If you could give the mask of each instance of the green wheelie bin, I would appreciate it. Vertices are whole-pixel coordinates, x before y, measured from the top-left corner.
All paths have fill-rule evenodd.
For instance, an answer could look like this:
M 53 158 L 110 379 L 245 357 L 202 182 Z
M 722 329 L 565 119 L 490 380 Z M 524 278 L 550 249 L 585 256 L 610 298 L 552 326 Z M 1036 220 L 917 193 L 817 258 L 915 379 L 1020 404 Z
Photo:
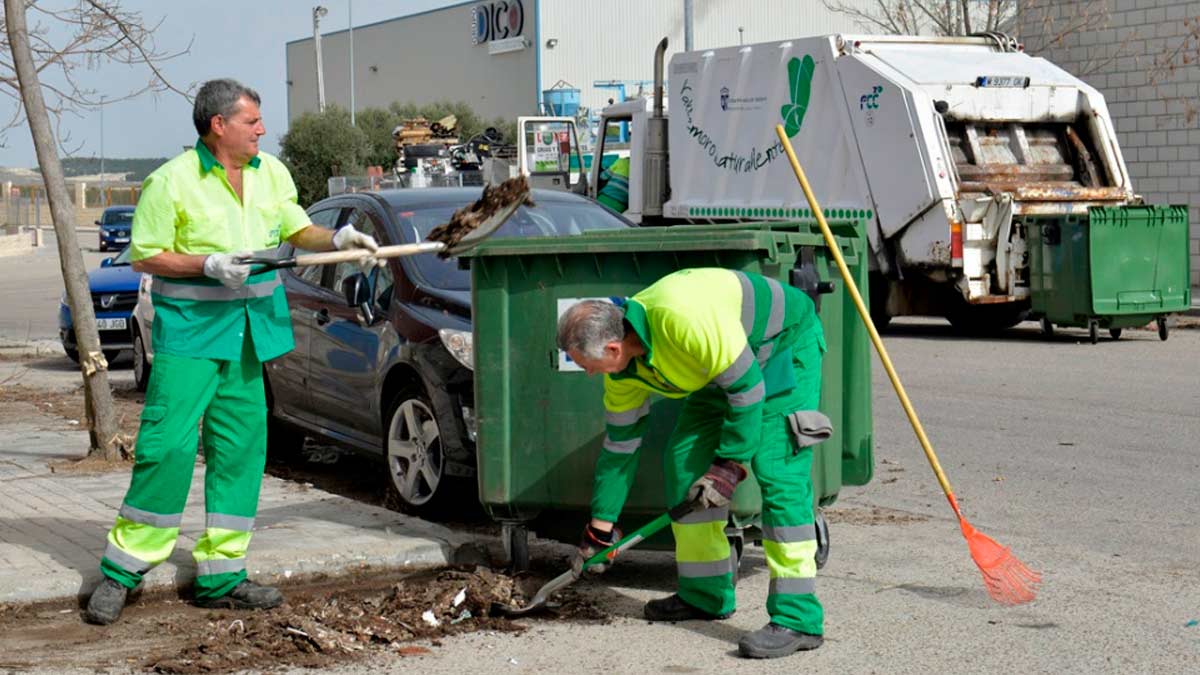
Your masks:
M 1117 340 L 1124 328 L 1143 326 L 1156 320 L 1160 339 L 1167 340 L 1166 314 L 1188 310 L 1190 306 L 1189 231 L 1188 206 L 1120 206 L 1089 208 L 1087 215 L 1024 216 L 1030 259 L 1031 318 L 1041 318 L 1044 333 L 1052 335 L 1054 325 L 1088 327 L 1091 342 L 1096 344 L 1101 327 Z
M 636 228 L 563 237 L 490 240 L 467 255 L 472 273 L 478 484 L 481 503 L 489 516 L 505 525 L 505 541 L 515 566 L 527 565 L 526 527 L 532 524 L 540 536 L 573 542 L 590 506 L 594 465 L 604 437 L 602 377 L 589 377 L 556 348 L 556 322 L 562 311 L 580 299 L 631 296 L 671 272 L 684 268 L 717 267 L 760 273 L 804 289 L 817 300 L 829 351 L 824 355 L 821 409 L 833 423 L 834 435 L 815 449 L 812 475 L 817 506 L 832 504 L 842 485 L 864 485 L 873 477 L 870 360 L 869 339 L 814 221 L 659 228 Z M 621 518 L 626 531 L 666 511 L 661 455 L 682 401 L 656 398 L 652 402 L 650 429 L 644 439 L 638 474 Z M 867 280 L 865 212 L 831 222 L 847 262 L 861 288 Z M 756 481 L 748 480 L 739 486 L 731 511 L 731 536 L 740 547 L 737 531 L 756 525 L 762 501 Z M 669 531 L 651 542 L 649 546 L 670 546 Z

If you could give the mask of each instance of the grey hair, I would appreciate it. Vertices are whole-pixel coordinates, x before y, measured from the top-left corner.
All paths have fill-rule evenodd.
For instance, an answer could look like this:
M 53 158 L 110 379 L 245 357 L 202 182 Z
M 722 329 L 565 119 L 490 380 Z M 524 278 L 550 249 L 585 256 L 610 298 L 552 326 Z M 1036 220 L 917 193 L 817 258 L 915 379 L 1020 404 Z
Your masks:
M 211 129 L 211 118 L 218 115 L 228 117 L 234 114 L 242 97 L 250 98 L 257 105 L 261 105 L 261 98 L 256 91 L 232 79 L 218 79 L 205 82 L 197 93 L 193 109 L 193 121 L 200 138 L 206 137 Z
M 623 311 L 612 303 L 600 300 L 584 300 L 570 307 L 560 318 L 557 325 L 557 346 L 564 351 L 576 351 L 591 359 L 602 359 L 604 346 L 610 342 L 623 340 L 625 333 Z

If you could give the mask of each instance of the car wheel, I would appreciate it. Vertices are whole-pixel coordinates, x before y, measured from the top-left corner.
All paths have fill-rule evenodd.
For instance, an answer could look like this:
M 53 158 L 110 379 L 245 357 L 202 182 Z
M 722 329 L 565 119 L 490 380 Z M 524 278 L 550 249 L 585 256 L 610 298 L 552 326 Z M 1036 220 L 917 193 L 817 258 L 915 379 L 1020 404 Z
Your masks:
M 443 505 L 454 490 L 446 473 L 447 460 L 441 444 L 441 433 L 432 404 L 424 392 L 418 393 L 410 390 L 395 397 L 388 410 L 384 458 L 390 490 L 394 492 L 405 509 L 417 512 L 430 512 Z
M 133 331 L 133 367 L 135 382 L 135 387 L 137 391 L 145 391 L 147 387 L 150 374 L 151 366 L 147 358 L 145 348 L 140 330 L 135 324 Z
M 70 348 L 64 347 L 64 350 L 67 356 L 73 361 L 77 363 L 79 362 L 79 353 L 77 349 Z
M 105 361 L 111 365 L 116 359 L 120 356 L 121 350 L 102 350 Z

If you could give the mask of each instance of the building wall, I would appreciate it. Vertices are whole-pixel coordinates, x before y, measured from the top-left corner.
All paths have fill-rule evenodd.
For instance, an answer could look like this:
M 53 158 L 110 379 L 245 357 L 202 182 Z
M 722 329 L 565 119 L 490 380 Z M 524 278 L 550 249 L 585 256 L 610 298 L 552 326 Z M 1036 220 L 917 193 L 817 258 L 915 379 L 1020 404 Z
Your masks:
M 1192 284 L 1200 284 L 1200 109 L 1200 65 L 1195 60 L 1200 2 L 1179 0 L 1042 0 L 1022 13 L 1020 37 L 1029 52 L 1047 58 L 1100 90 L 1105 96 L 1135 188 L 1150 203 L 1189 204 L 1192 237 L 1189 247 Z M 1064 26 L 1083 25 L 1087 28 L 1066 34 Z M 1182 45 L 1186 47 L 1172 59 L 1167 58 Z M 1183 52 L 1194 56 L 1185 64 Z
M 653 51 L 663 36 L 669 39 L 667 63 L 672 54 L 684 50 L 684 3 L 680 0 L 542 0 L 538 40 L 542 55 L 540 88 L 546 89 L 563 80 L 581 90 L 581 105 L 596 109 L 602 108 L 610 98 L 619 100 L 617 90 L 593 88 L 593 81 L 625 81 L 627 95 L 637 94 L 636 82 L 653 80 Z M 865 32 L 847 17 L 830 12 L 819 0 L 695 0 L 693 14 L 694 50 L 739 45 L 739 37 L 747 44 L 839 32 L 850 33 Z M 546 48 L 549 40 L 557 40 L 554 48 Z M 853 4 L 869 5 L 872 0 L 863 0 Z M 645 92 L 652 92 L 652 84 L 645 84 Z
M 466 101 L 484 118 L 517 116 L 537 109 L 536 58 L 532 37 L 535 23 L 534 0 L 524 0 L 526 14 L 523 32 L 529 46 L 516 52 L 491 55 L 486 45 L 473 45 L 471 29 L 472 14 L 478 2 L 465 3 L 438 10 L 354 28 L 355 108 L 385 108 L 393 102 L 424 104 L 441 100 Z M 312 37 L 286 43 L 289 123 L 302 113 L 318 109 L 315 57 Z M 323 67 L 326 103 L 350 109 L 349 54 L 349 30 L 322 34 Z

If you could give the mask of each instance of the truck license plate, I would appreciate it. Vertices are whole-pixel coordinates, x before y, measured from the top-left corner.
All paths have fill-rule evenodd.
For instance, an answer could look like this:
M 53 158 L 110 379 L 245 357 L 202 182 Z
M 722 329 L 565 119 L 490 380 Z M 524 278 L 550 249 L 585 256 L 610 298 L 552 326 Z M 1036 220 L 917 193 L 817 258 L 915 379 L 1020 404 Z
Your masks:
M 127 328 L 127 320 L 124 318 L 97 318 L 97 330 L 123 330 Z

